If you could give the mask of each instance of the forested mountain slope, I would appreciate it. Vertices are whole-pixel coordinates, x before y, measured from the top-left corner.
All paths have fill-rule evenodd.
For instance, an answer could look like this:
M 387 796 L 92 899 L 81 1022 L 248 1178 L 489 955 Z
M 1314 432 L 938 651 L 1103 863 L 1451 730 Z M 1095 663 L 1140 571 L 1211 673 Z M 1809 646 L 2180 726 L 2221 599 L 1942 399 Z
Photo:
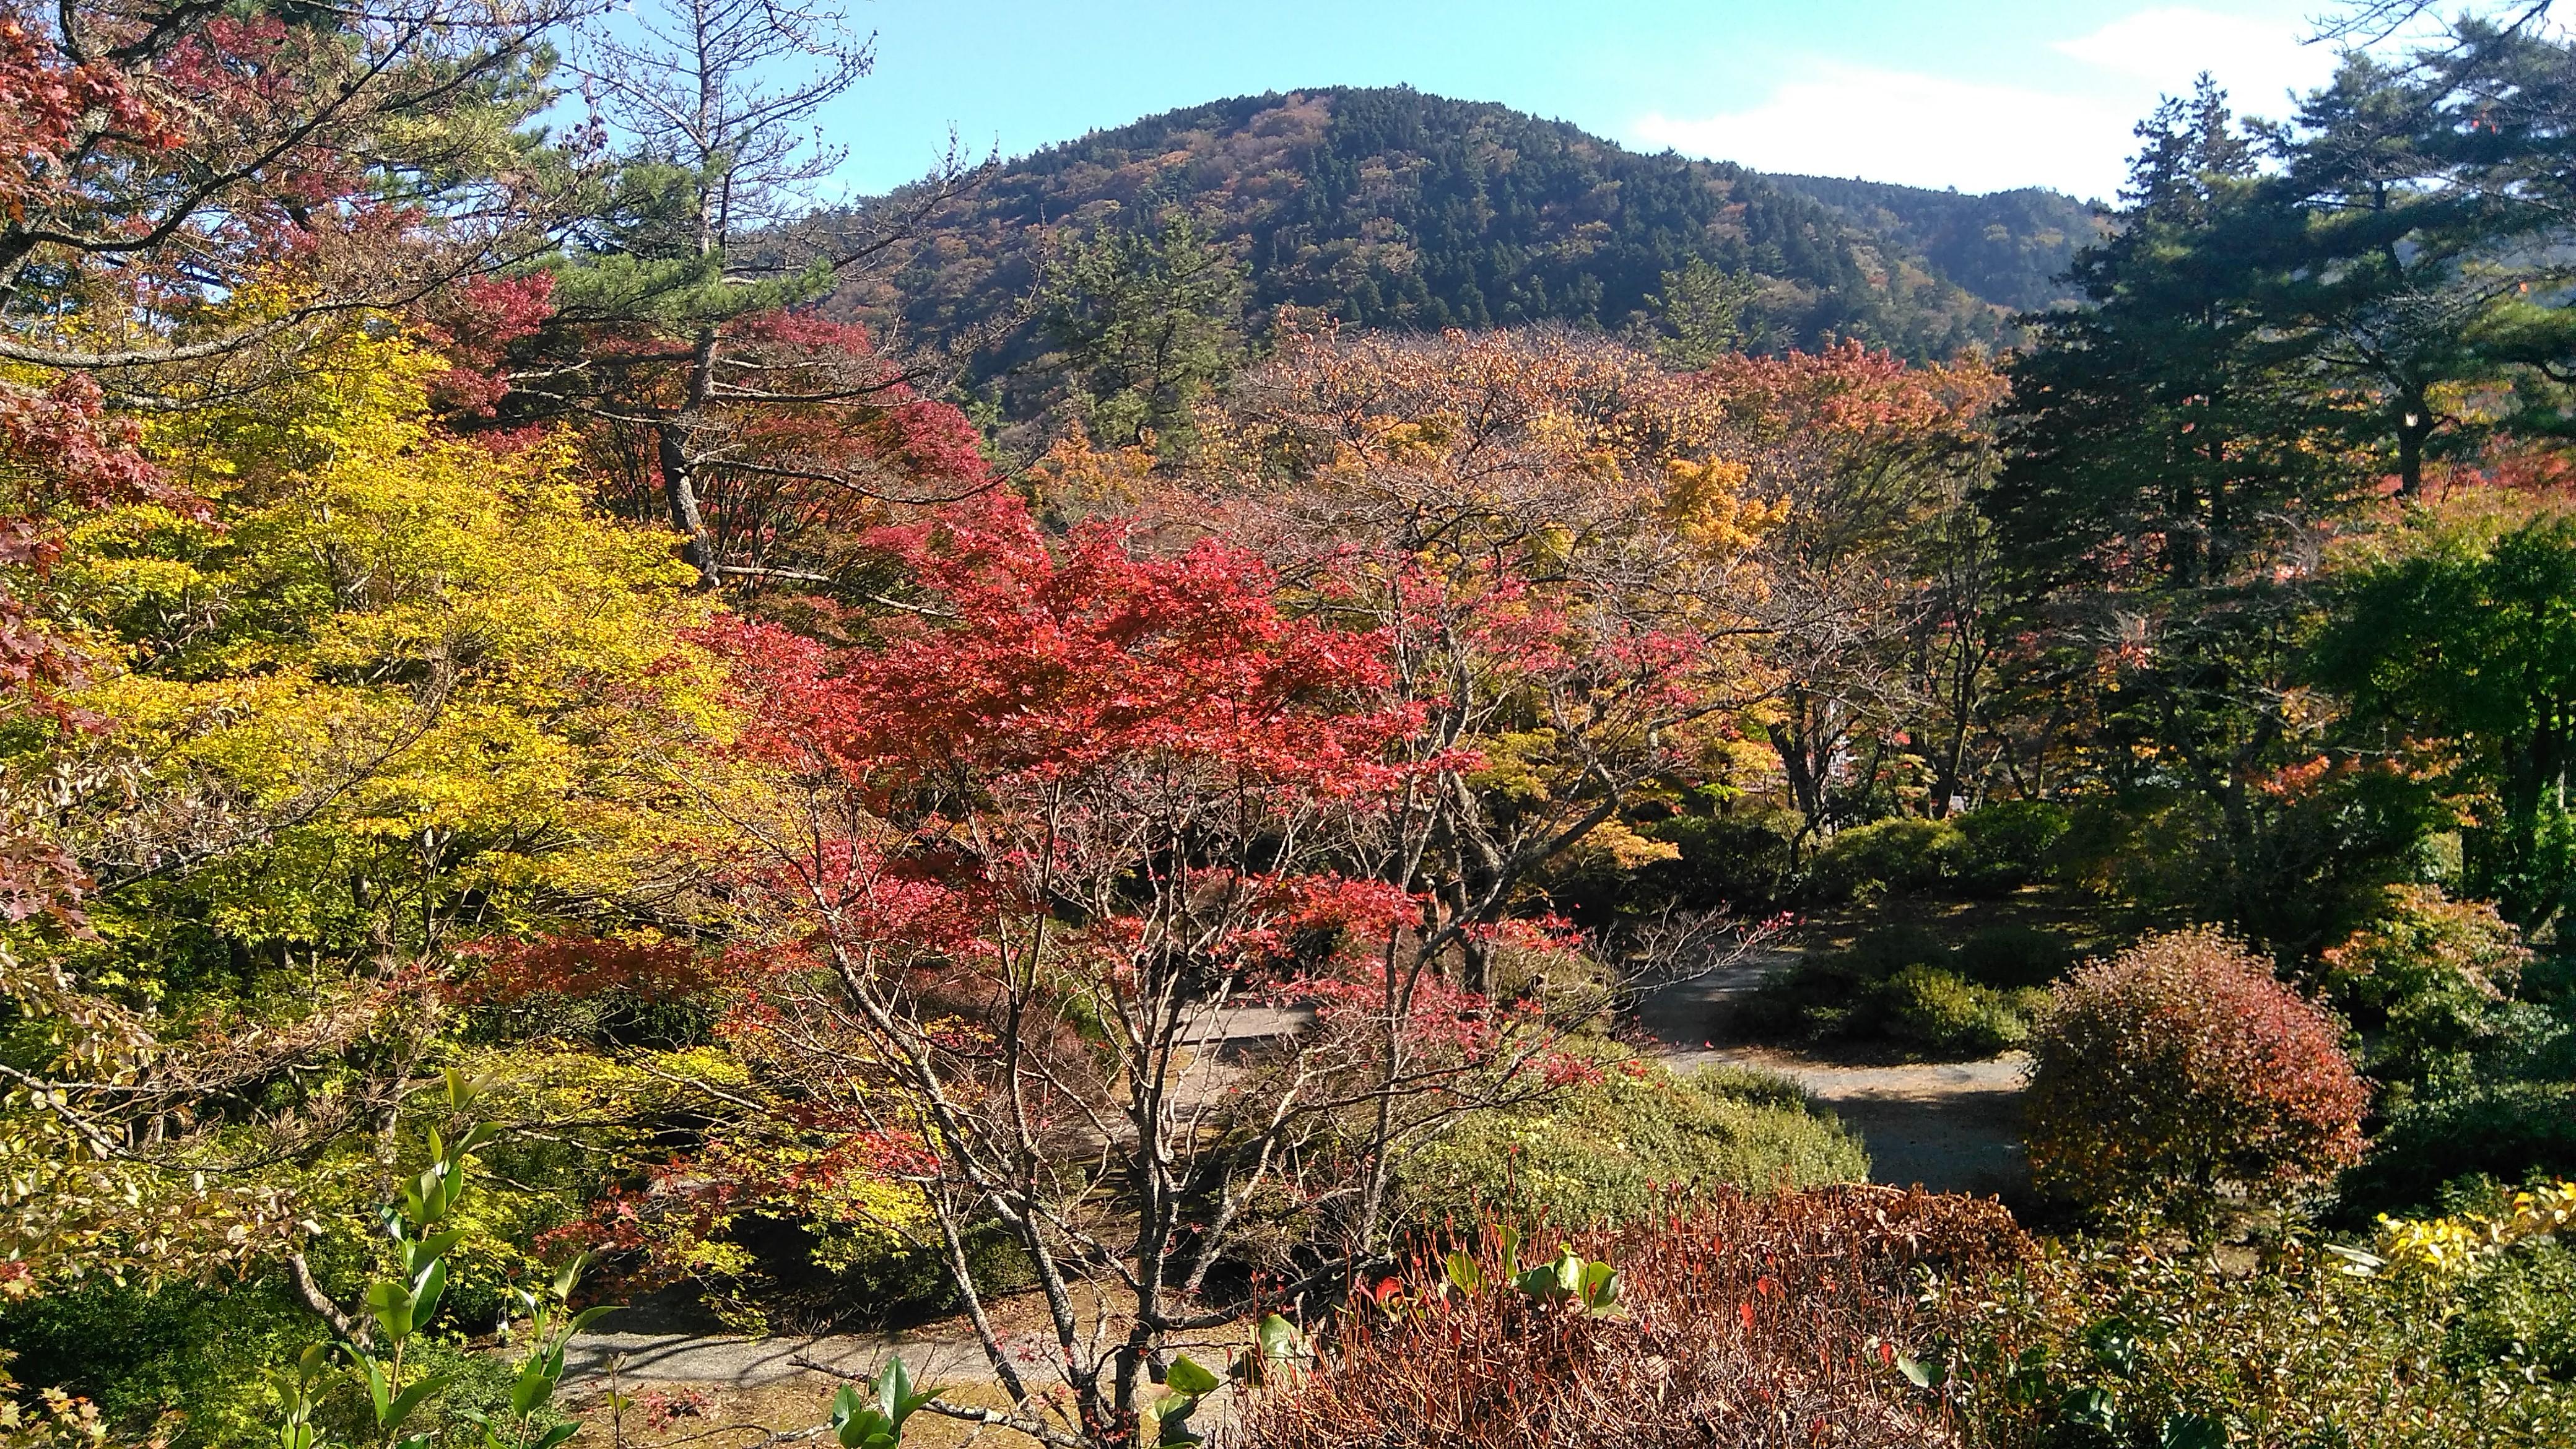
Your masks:
M 1764 176 L 1733 165 L 1635 153 L 1577 129 L 1492 104 L 1450 100 L 1409 90 L 1324 89 L 1221 100 L 1083 137 L 1010 162 L 970 194 L 938 206 L 895 260 L 841 299 L 882 326 L 899 318 L 915 336 L 948 337 L 1027 296 L 1041 282 L 1046 251 L 1180 206 L 1248 268 L 1245 302 L 1255 323 L 1283 304 L 1324 309 L 1355 325 L 1427 328 L 1564 321 L 1616 331 L 1647 322 L 1664 275 L 1694 258 L 1760 279 L 1757 322 L 1770 345 L 1814 346 L 1829 336 L 1856 337 L 1922 358 L 2005 337 L 2011 312 L 2053 299 L 2047 280 L 2090 217 L 2081 204 L 2040 191 L 1985 198 Z M 1024 360 L 1041 347 L 1034 331 L 996 357 Z
M 2021 310 L 2036 310 L 2073 297 L 2073 291 L 2060 282 L 2079 249 L 2104 235 L 2101 219 L 2091 204 L 2046 188 L 2023 188 L 1980 195 L 1852 179 L 1771 174 L 1766 179 L 1775 186 L 1833 206 L 1868 234 L 1884 239 L 1921 260 L 1936 275 L 1989 302 Z

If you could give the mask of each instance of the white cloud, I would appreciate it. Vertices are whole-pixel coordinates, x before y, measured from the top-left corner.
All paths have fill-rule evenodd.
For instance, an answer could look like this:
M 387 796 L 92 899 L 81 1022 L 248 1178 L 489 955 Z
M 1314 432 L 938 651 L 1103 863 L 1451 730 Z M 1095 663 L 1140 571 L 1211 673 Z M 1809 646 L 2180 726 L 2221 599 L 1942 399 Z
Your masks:
M 1749 109 L 1694 118 L 1649 112 L 1629 128 L 1637 141 L 1771 171 L 1848 176 L 1976 192 L 2042 184 L 2087 197 L 2110 198 L 2123 179 L 2134 126 L 2162 94 L 2184 93 L 2205 68 L 2250 112 L 2285 113 L 2284 91 L 2321 84 L 2331 73 L 2334 57 L 2323 48 L 2301 45 L 2302 27 L 2294 22 L 2264 22 L 2184 7 L 2142 10 L 2051 46 L 2069 62 L 2033 84 L 1989 84 L 1818 59 L 1800 68 Z
M 2106 197 L 2116 186 L 2133 116 L 2126 107 L 2089 97 L 1960 82 L 1927 75 L 1827 63 L 1781 85 L 1756 109 L 1693 119 L 1650 113 L 1633 124 L 1633 135 L 1648 144 L 1778 172 L 1846 176 L 1983 192 L 2042 183 Z
M 2274 116 L 2287 114 L 2287 93 L 2315 88 L 2331 78 L 2336 58 L 2329 47 L 2302 43 L 2303 26 L 2214 13 L 2189 7 L 2161 7 L 2123 16 L 2084 36 L 2055 42 L 2051 48 L 2070 58 L 2168 93 L 2182 93 L 2205 70 L 2227 89 L 2239 110 Z

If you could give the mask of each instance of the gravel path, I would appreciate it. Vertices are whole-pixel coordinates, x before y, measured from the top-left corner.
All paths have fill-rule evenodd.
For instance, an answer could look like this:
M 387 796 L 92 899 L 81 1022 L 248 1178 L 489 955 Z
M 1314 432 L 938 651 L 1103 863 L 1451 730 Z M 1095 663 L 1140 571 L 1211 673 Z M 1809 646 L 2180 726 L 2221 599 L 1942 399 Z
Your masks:
M 606 1384 L 613 1363 L 620 1383 L 711 1383 L 745 1387 L 796 1380 L 818 1372 L 854 1381 L 874 1373 L 899 1353 L 915 1382 L 931 1384 L 986 1383 L 994 1377 L 981 1349 L 971 1338 L 921 1333 L 847 1334 L 812 1337 L 747 1338 L 719 1333 L 611 1331 L 579 1334 L 567 1350 L 565 1383 L 576 1389 Z

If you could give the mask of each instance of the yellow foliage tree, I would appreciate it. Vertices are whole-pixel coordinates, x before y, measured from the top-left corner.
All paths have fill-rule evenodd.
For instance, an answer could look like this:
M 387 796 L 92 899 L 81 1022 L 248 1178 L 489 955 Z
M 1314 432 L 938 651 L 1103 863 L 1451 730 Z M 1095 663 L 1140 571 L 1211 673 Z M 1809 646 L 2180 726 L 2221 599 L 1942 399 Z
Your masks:
M 348 340 L 317 369 L 231 406 L 178 413 L 147 428 L 146 446 L 207 507 L 198 515 L 147 501 L 76 518 L 44 592 L 56 624 L 91 655 L 89 678 L 66 698 L 85 718 L 24 723 L 1 742 L 16 813 L 69 848 L 91 878 L 86 932 L 34 920 L 11 929 L 4 971 L 20 1017 L 51 1033 L 47 1059 L 19 1058 L 0 1118 L 0 1250 L 23 1283 L 96 1271 L 190 1271 L 291 1248 L 308 1221 L 360 1208 L 380 1193 L 406 1083 L 441 1053 L 445 954 L 459 939 L 599 919 L 667 928 L 689 911 L 670 757 L 726 731 L 722 668 L 688 636 L 710 613 L 667 539 L 590 512 L 563 447 L 540 436 L 504 452 L 447 437 L 430 422 L 423 389 L 444 364 L 392 337 Z

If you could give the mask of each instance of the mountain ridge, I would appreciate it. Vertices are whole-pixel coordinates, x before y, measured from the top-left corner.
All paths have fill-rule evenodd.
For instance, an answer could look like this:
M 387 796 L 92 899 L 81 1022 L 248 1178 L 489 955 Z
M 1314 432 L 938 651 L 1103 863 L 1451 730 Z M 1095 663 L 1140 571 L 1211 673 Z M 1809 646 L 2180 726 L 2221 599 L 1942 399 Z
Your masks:
M 2095 226 L 2085 203 L 2036 188 L 1974 196 L 1880 183 L 1764 174 L 1739 165 L 1631 150 L 1562 121 L 1403 88 L 1326 87 L 1205 101 L 1056 143 L 1003 164 L 974 191 L 936 206 L 882 269 L 844 291 L 835 305 L 887 329 L 938 341 L 989 323 L 1038 287 L 1050 249 L 1176 205 L 1190 208 L 1247 269 L 1247 308 L 1256 327 L 1283 306 L 1315 309 L 1355 326 L 1427 329 L 1554 322 L 1621 333 L 1651 328 L 1663 276 L 1695 259 L 1756 280 L 1763 341 L 1780 348 L 1852 337 L 1922 359 L 2011 341 L 2013 314 L 2063 300 L 2049 281 Z M 978 368 L 990 380 L 1044 354 L 1038 329 L 1024 325 Z M 900 190 L 878 204 L 901 205 L 919 193 Z

